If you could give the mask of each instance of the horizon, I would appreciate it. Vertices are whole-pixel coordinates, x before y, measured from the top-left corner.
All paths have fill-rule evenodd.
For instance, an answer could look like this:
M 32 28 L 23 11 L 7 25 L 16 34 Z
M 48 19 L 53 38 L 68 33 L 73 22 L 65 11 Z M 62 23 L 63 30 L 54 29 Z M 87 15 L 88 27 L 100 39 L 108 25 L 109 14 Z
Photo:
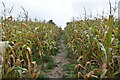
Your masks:
M 36 18 L 41 21 L 46 21 L 53 20 L 53 21 L 57 26 L 62 27 L 63 30 L 66 26 L 66 23 L 71 21 L 75 19 L 77 20 L 78 19 L 84 19 L 85 13 L 86 10 L 86 16 L 89 17 L 91 16 L 91 18 L 98 17 L 100 17 L 103 13 L 104 10 L 104 17 L 107 17 L 109 14 L 109 0 L 90 0 L 92 1 L 86 0 L 87 1 L 81 0 L 82 1 L 78 0 L 68 0 L 70 1 L 66 0 L 67 1 L 59 0 L 43 0 L 45 1 L 41 0 L 33 0 L 35 1 L 29 0 L 30 1 L 24 0 L 25 1 L 21 0 L 13 0 L 15 1 L 9 0 L 0 0 L 0 5 L 1 3 L 0 7 L 1 15 L 2 17 L 2 10 L 4 9 L 2 3 L 3 2 L 5 3 L 6 9 L 8 9 L 12 7 L 14 4 L 13 10 L 11 15 L 14 17 L 17 17 L 21 11 L 22 12 L 24 11 L 21 9 L 21 5 L 26 11 L 27 9 L 29 18 L 33 18 L 32 19 Z M 115 7 L 115 0 L 112 0 L 111 3 L 112 3 L 112 7 Z M 116 13 L 114 14 L 117 18 L 118 14 L 117 16 L 117 10 Z M 120 1 L 120 0 L 116 0 L 117 3 L 116 6 L 118 5 L 118 1 Z

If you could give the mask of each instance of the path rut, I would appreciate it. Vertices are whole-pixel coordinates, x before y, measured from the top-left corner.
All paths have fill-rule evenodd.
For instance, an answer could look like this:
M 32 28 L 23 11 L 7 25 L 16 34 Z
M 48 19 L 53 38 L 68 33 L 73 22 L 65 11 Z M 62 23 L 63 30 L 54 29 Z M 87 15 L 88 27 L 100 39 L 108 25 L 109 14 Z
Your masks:
M 63 67 L 67 62 L 66 56 L 67 52 L 66 48 L 64 44 L 63 35 L 62 36 L 60 41 L 60 45 L 61 49 L 60 49 L 58 54 L 55 56 L 54 57 L 54 61 L 57 65 L 57 66 L 50 70 L 51 71 L 46 74 L 49 78 L 63 78 L 63 77 L 65 74 L 63 70 Z

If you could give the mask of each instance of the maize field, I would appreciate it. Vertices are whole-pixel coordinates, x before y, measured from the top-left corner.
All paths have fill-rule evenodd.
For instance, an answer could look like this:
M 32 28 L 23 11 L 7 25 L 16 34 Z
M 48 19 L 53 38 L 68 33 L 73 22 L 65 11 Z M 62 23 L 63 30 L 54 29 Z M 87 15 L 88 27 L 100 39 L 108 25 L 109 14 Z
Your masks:
M 86 17 L 85 19 L 81 20 L 74 20 L 70 22 L 68 22 L 64 30 L 63 30 L 59 27 L 53 23 L 42 21 L 38 21 L 36 18 L 35 21 L 28 19 L 28 14 L 26 10 L 22 7 L 24 13 L 23 13 L 25 18 L 19 19 L 20 17 L 16 19 L 14 19 L 12 15 L 6 16 L 6 12 L 4 12 L 4 16 L 1 16 L 0 21 L 0 42 L 0 74 L 1 74 L 0 78 L 40 78 L 44 78 L 48 79 L 49 78 L 45 75 L 51 70 L 51 72 L 55 70 L 54 68 L 57 66 L 57 68 L 62 68 L 60 74 L 64 73 L 63 77 L 60 78 L 68 78 L 66 79 L 73 78 L 77 79 L 96 78 L 96 79 L 103 78 L 119 78 L 120 74 L 120 37 L 119 39 L 120 33 L 119 28 L 120 24 L 119 20 L 114 17 L 115 16 L 110 14 L 108 18 L 98 18 L 92 19 L 92 20 Z M 60 57 L 60 53 L 65 54 L 63 59 L 67 58 L 66 59 L 67 63 L 60 65 L 61 63 L 59 58 L 57 63 L 55 63 L 55 56 L 58 55 L 59 57 L 56 57 L 56 59 Z M 7 42 L 7 48 L 6 46 L 2 47 L 2 42 Z M 4 11 L 6 11 L 5 6 L 3 2 Z M 12 8 L 8 11 L 8 12 L 12 12 Z M 56 73 L 52 75 L 59 74 L 57 73 Z M 64 48 L 66 49 L 61 49 Z M 63 67 L 58 67 L 61 66 Z

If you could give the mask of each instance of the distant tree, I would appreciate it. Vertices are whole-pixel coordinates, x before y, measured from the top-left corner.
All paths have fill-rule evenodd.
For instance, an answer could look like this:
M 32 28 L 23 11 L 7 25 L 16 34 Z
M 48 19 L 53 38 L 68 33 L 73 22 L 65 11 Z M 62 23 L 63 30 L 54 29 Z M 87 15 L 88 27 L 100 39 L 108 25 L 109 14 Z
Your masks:
M 48 23 L 55 25 L 57 25 L 52 21 L 54 20 L 49 20 Z
M 66 25 L 69 25 L 70 23 L 71 22 L 67 22 Z

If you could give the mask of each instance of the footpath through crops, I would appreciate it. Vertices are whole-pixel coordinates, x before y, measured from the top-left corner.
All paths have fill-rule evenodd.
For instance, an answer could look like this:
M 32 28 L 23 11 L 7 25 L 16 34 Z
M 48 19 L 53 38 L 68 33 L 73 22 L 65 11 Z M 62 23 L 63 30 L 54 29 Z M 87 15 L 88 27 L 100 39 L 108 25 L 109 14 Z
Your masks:
M 99 19 L 101 18 L 96 18 L 91 20 L 87 18 L 83 20 L 75 20 L 67 23 L 67 27 L 63 30 L 60 28 L 51 20 L 48 22 L 44 22 L 46 21 L 41 22 L 36 19 L 34 20 L 36 21 L 28 20 L 27 12 L 22 8 L 24 10 L 25 18 L 25 19 L 20 20 L 19 18 L 15 19 L 14 20 L 12 16 L 11 15 L 7 17 L 5 16 L 0 18 L 1 23 L 0 26 L 2 29 L 2 31 L 0 35 L 2 35 L 2 41 L 8 41 L 8 46 L 5 53 L 2 54 L 2 58 L 0 58 L 2 62 L 2 78 L 40 78 L 44 79 L 53 78 L 119 78 L 120 74 L 120 49 L 119 51 L 120 46 L 119 44 L 120 42 L 118 36 L 119 36 L 118 21 L 119 20 L 115 19 L 112 15 L 109 15 L 109 19 L 105 18 Z

